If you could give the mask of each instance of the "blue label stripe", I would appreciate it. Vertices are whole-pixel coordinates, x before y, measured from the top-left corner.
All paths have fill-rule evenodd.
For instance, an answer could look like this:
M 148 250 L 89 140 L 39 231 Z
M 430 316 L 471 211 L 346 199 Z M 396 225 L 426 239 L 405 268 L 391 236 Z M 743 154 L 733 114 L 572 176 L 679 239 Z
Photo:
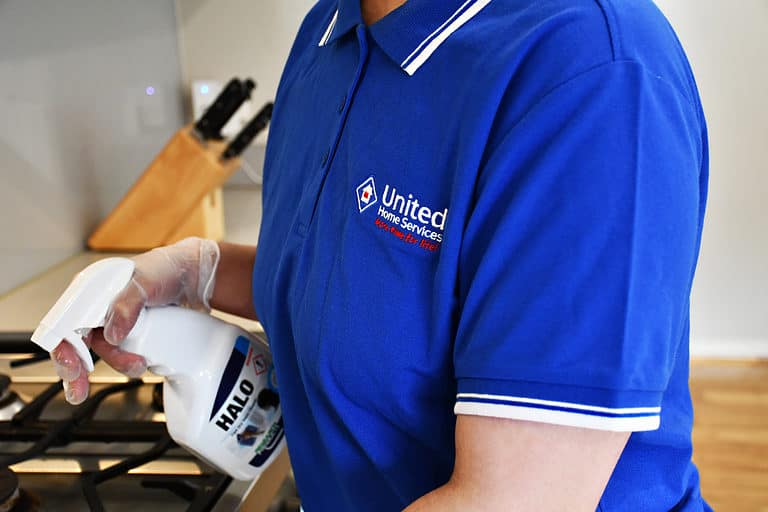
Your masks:
M 236 381 L 239 376 L 245 360 L 248 349 L 249 342 L 247 338 L 240 336 L 237 340 L 221 379 L 209 420 L 212 420 L 216 413 L 224 403 L 233 388 Z
M 239 336 L 236 341 L 235 349 L 244 355 L 247 355 L 250 346 L 250 342 L 247 338 L 243 336 Z
M 639 413 L 635 412 L 625 413 L 596 411 L 571 408 L 563 406 L 557 406 L 524 402 L 517 402 L 509 400 L 501 400 L 489 398 L 467 398 L 459 397 L 456 402 L 481 403 L 485 403 L 546 410 L 556 411 L 593 416 L 608 417 L 632 418 L 639 417 L 654 417 L 659 416 L 658 412 Z

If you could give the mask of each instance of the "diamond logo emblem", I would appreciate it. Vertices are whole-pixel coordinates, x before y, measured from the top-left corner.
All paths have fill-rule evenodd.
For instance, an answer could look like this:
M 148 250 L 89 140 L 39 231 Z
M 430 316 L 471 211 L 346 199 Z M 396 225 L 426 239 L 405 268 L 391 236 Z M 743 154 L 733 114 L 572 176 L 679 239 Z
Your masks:
M 374 178 L 371 175 L 356 188 L 356 195 L 359 212 L 363 212 L 363 211 L 377 202 L 377 196 Z

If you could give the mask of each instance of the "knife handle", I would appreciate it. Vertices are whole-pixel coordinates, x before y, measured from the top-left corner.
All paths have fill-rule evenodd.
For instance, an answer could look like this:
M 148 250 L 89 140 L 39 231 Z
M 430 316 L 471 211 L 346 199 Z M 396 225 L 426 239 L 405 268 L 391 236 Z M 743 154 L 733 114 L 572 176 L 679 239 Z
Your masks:
M 266 128 L 271 118 L 274 103 L 270 102 L 263 106 L 261 110 L 256 115 L 237 135 L 226 148 L 221 157 L 226 160 L 240 155 L 244 150 L 262 130 Z
M 223 127 L 240 107 L 250 96 L 251 92 L 255 88 L 255 83 L 252 79 L 247 79 L 243 82 L 236 78 L 232 78 L 227 84 L 223 90 L 194 126 L 194 129 L 201 139 L 206 140 L 213 139 L 218 140 L 222 139 L 220 132 Z

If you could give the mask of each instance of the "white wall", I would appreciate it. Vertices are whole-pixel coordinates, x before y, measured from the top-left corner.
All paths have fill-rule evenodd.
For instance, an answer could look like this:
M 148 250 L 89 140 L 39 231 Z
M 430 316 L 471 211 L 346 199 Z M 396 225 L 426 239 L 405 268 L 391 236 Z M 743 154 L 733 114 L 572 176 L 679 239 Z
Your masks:
M 692 350 L 694 354 L 722 356 L 768 356 L 768 2 L 764 0 L 740 0 L 736 3 L 717 0 L 656 0 L 657 4 L 672 22 L 687 52 L 696 76 L 709 128 L 711 160 L 710 194 L 699 267 L 694 286 L 692 310 Z
M 281 72 L 300 23 L 313 4 L 315 0 L 176 0 L 182 71 L 187 91 L 192 80 L 218 80 L 224 82 L 235 76 L 242 78 L 251 76 L 258 84 L 251 97 L 254 112 L 264 103 L 274 99 Z M 265 133 L 244 153 L 244 159 L 260 174 L 264 154 Z M 250 182 L 241 174 L 237 174 L 229 183 L 244 184 Z
M 4 0 L 0 2 L 0 294 L 83 249 L 86 236 L 126 192 L 160 148 L 182 122 L 182 103 L 173 0 L 146 0 L 127 2 L 116 0 L 35 0 Z M 149 86 L 154 87 L 152 96 L 145 94 Z
M 310 0 L 136 0 L 128 3 L 117 0 L 69 0 L 66 4 L 53 0 L 4 0 L 0 2 L 0 224 L 0 295 L 83 248 L 87 235 L 115 205 L 175 130 L 185 122 L 183 93 L 188 96 L 188 83 L 196 78 L 226 80 L 233 76 L 252 76 L 259 84 L 253 95 L 255 107 L 274 98 L 281 71 L 300 21 L 314 2 Z M 250 220 L 258 227 L 260 212 L 259 196 L 241 190 L 228 192 L 232 205 L 243 205 L 243 218 L 231 223 L 237 240 L 251 241 L 258 232 L 243 223 Z M 245 154 L 256 170 L 260 172 L 264 139 Z M 155 94 L 147 96 L 146 87 L 153 86 Z M 239 182 L 250 183 L 241 175 Z

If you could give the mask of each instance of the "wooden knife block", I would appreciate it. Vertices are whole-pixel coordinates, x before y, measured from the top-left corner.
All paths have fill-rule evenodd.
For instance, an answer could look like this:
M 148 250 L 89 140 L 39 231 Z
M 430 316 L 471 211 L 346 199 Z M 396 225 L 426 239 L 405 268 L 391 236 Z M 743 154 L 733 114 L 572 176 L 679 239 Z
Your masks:
M 222 240 L 225 234 L 223 200 L 223 195 L 222 188 L 218 187 L 206 195 L 200 203 L 175 230 L 165 243 L 173 243 L 188 237 L 194 236 L 216 240 Z
M 222 142 L 202 142 L 193 136 L 191 124 L 178 131 L 171 139 L 115 208 L 98 227 L 87 241 L 91 249 L 109 251 L 142 251 L 168 244 L 189 236 L 196 236 L 219 239 L 223 236 L 223 212 L 220 185 L 240 167 L 240 160 L 235 158 L 222 162 L 220 156 L 226 144 Z

